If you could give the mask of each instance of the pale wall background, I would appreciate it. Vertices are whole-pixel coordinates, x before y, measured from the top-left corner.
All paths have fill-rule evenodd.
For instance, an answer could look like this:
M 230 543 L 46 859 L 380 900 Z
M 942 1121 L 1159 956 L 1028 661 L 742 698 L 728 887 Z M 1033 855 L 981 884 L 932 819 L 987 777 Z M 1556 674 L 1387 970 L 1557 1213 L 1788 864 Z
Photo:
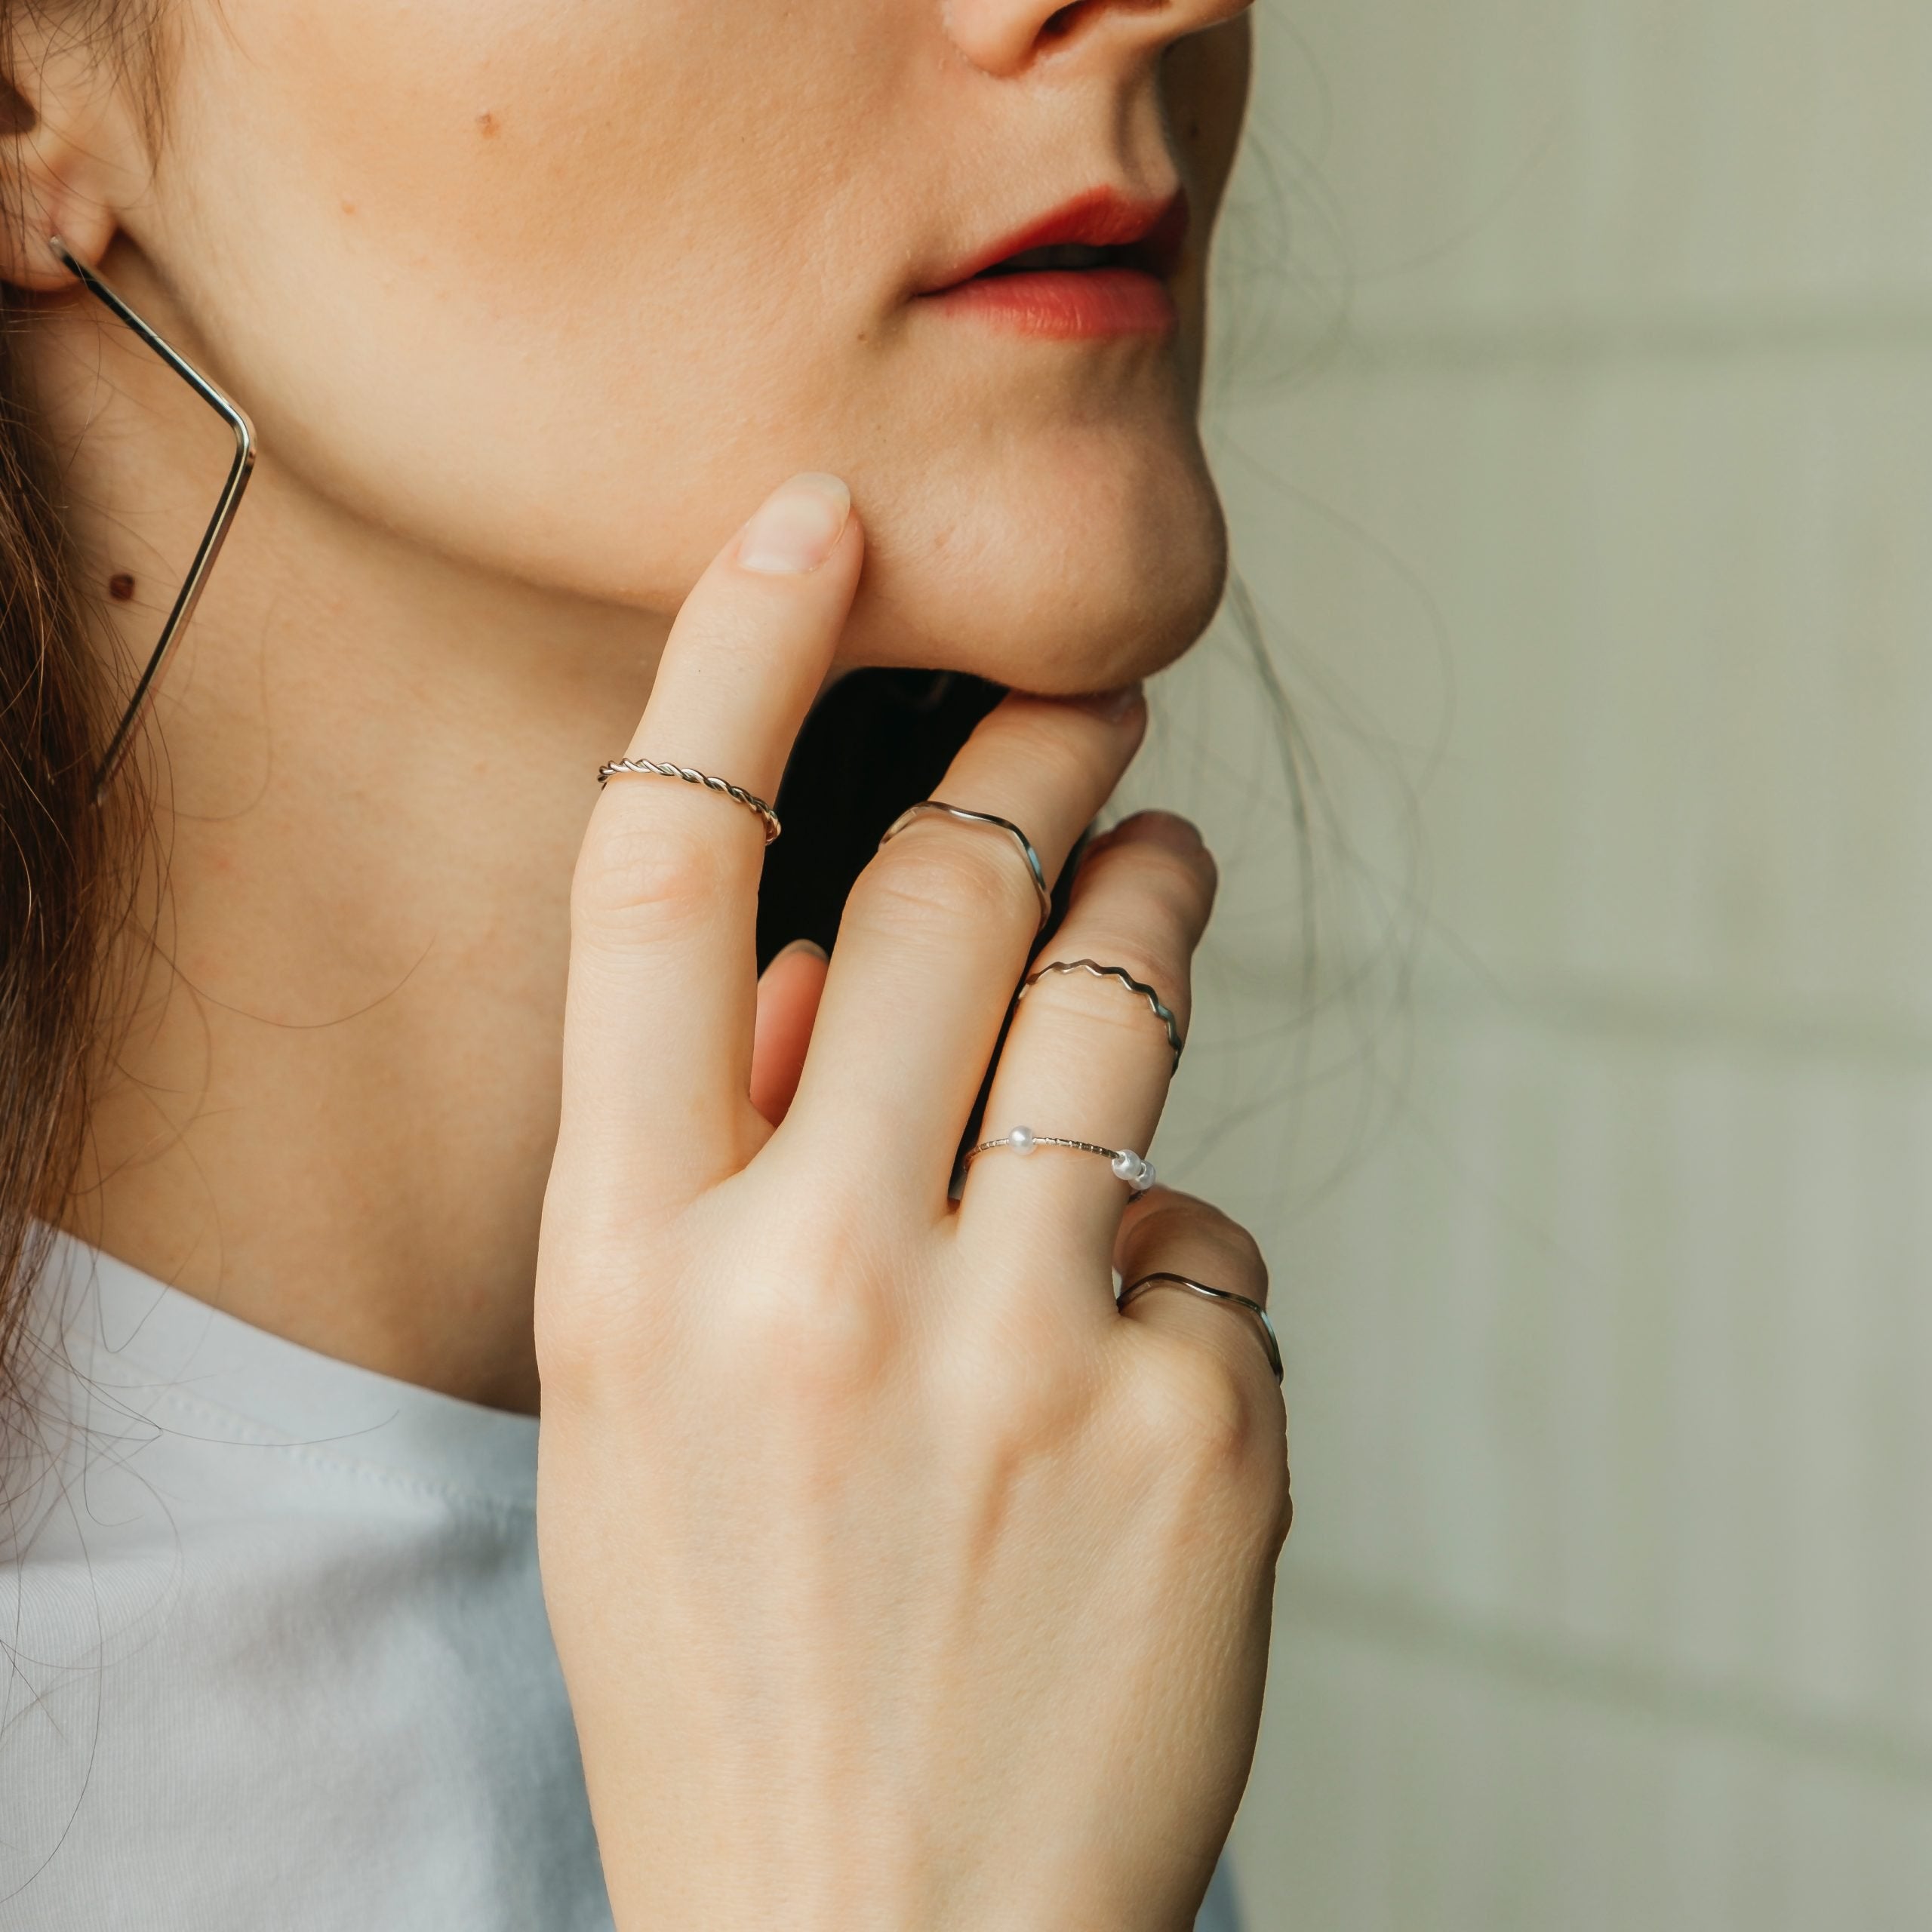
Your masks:
M 1275 236 L 1263 170 L 1250 157 L 1233 267 L 1239 348 L 1215 415 L 1239 550 L 1354 853 L 1324 834 L 1326 1015 L 1300 1040 L 1264 1038 L 1294 852 L 1272 798 L 1238 810 L 1257 713 L 1232 668 L 1182 672 L 1149 790 L 1192 782 L 1230 856 L 1230 903 L 1276 905 L 1224 924 L 1209 1016 L 1163 1150 L 1266 1229 L 1290 1348 L 1299 1524 L 1285 1567 L 1267 1725 L 1235 1844 L 1254 1932 L 1891 1932 L 1932 1925 L 1932 8 L 1924 0 L 1263 0 L 1262 146 L 1286 190 L 1291 287 L 1252 285 Z M 1296 1094 L 1202 1155 L 1203 1131 L 1284 1084 Z

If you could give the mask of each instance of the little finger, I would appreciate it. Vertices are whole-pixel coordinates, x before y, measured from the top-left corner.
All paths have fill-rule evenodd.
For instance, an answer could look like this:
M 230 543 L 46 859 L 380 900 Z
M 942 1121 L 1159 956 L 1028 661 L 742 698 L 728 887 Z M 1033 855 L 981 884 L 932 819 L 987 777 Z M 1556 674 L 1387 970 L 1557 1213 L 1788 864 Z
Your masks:
M 1280 1386 L 1282 1368 L 1278 1336 L 1268 1311 L 1269 1273 L 1257 1244 L 1247 1229 L 1205 1201 L 1161 1187 L 1133 1204 L 1123 1220 L 1116 1252 L 1123 1318 L 1156 1331 L 1183 1337 L 1220 1357 L 1246 1387 Z
M 1162 1188 L 1149 1195 L 1128 1212 L 1116 1257 L 1121 1280 L 1120 1339 L 1164 1358 L 1140 1366 L 1164 1398 L 1159 1408 L 1171 1441 L 1242 1472 L 1241 1483 L 1279 1548 L 1294 1517 L 1278 1338 L 1268 1309 L 1268 1269 L 1248 1231 L 1205 1202 Z

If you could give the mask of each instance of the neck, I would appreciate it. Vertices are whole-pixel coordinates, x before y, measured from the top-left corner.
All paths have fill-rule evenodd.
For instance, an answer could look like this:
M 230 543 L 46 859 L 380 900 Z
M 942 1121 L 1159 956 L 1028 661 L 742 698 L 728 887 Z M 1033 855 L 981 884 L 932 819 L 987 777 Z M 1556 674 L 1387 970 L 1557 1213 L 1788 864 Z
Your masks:
M 110 1252 L 243 1318 L 331 1355 L 484 1404 L 531 1410 L 537 1397 L 529 1315 L 539 1215 L 555 1131 L 570 875 L 601 761 L 622 749 L 641 707 L 666 630 L 663 619 L 510 581 L 358 518 L 275 458 L 271 448 L 118 788 L 145 789 L 154 807 L 134 904 L 109 978 L 117 1007 L 94 1093 L 87 1166 L 67 1225 Z M 153 639 L 220 486 L 222 433 L 198 401 L 126 339 L 78 307 L 49 318 L 35 358 L 41 401 L 70 459 L 66 500 L 87 506 L 75 538 L 90 586 L 132 574 L 137 589 L 102 627 L 116 693 Z

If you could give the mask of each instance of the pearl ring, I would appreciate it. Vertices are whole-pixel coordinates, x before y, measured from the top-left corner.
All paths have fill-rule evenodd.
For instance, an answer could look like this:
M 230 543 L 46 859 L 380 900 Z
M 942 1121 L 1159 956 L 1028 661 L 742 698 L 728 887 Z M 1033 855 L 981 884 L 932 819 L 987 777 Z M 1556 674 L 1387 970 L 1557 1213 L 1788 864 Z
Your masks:
M 968 1165 L 983 1154 L 1001 1149 L 1020 1156 L 1029 1156 L 1041 1147 L 1055 1147 L 1094 1155 L 1107 1160 L 1115 1176 L 1128 1185 L 1131 1195 L 1137 1198 L 1154 1186 L 1157 1174 L 1153 1164 L 1132 1149 L 1115 1149 L 1086 1140 L 1041 1134 L 1027 1126 L 1014 1126 L 1004 1135 L 986 1140 L 971 1149 L 964 1158 Z

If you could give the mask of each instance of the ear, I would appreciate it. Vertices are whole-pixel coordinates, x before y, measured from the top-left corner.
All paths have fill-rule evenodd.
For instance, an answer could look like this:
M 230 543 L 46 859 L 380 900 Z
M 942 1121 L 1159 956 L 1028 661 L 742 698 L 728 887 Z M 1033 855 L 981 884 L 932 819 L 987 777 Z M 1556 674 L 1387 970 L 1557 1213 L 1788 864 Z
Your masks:
M 73 278 L 51 251 L 50 237 L 58 235 L 76 257 L 92 264 L 103 259 L 119 226 L 119 212 L 146 183 L 151 170 L 140 118 L 130 98 L 126 66 L 94 35 L 56 32 L 44 17 L 56 10 L 36 7 L 6 10 L 14 17 L 11 45 L 0 48 L 0 198 L 4 198 L 5 219 L 0 220 L 0 280 L 32 291 L 73 287 Z

